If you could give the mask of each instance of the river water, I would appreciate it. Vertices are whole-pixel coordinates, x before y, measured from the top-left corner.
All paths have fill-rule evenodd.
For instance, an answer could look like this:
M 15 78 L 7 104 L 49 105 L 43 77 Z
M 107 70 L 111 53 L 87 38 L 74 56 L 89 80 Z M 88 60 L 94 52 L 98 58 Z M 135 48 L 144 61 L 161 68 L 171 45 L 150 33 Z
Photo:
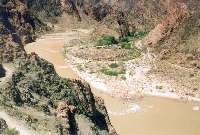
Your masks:
M 110 95 L 105 94 L 94 88 L 91 88 L 94 94 L 103 98 L 105 102 L 106 107 L 108 111 L 111 122 L 117 131 L 119 135 L 200 135 L 200 103 L 194 102 L 185 102 L 172 99 L 163 98 L 157 97 L 147 97 L 133 101 L 127 101 L 109 96 Z M 69 65 L 65 62 L 63 54 L 63 47 L 66 40 L 70 40 L 74 38 L 75 32 L 67 32 L 65 33 L 50 34 L 44 36 L 33 43 L 26 45 L 25 49 L 28 53 L 32 52 L 36 52 L 39 56 L 45 59 L 54 64 L 57 73 L 62 77 L 67 77 L 75 79 L 79 78 L 77 74 L 71 69 Z

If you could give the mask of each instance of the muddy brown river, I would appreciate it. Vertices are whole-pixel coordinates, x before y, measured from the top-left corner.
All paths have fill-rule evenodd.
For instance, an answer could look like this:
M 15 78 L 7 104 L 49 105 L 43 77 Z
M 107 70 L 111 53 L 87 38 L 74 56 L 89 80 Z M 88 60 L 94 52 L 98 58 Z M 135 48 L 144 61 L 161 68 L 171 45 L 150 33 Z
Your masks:
M 126 101 L 121 99 L 115 98 L 103 93 L 96 89 L 92 88 L 94 94 L 103 98 L 108 111 L 111 122 L 117 131 L 119 135 L 200 135 L 200 113 L 199 106 L 200 108 L 200 103 L 196 102 L 187 102 L 164 98 L 154 97 L 149 97 L 147 96 L 141 99 L 134 101 Z M 45 59 L 54 64 L 56 70 L 58 74 L 62 77 L 79 78 L 77 74 L 71 69 L 69 65 L 65 63 L 63 52 L 63 47 L 66 40 L 70 40 L 77 36 L 77 32 L 68 32 L 64 33 L 50 34 L 42 37 L 35 42 L 27 45 L 25 48 L 28 53 L 32 52 L 36 52 L 39 56 Z

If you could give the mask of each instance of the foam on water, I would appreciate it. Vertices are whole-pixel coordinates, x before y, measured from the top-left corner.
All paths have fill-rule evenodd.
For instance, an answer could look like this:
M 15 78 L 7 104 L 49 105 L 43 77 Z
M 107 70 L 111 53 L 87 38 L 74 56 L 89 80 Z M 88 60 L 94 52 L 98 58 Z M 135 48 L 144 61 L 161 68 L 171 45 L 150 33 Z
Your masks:
M 65 66 L 61 65 L 63 66 L 59 66 L 59 68 L 63 69 L 67 69 L 68 67 L 69 66 Z
M 200 110 L 200 106 L 193 106 L 192 110 L 195 111 L 199 111 Z
M 131 103 L 129 104 L 127 109 L 123 109 L 122 111 L 122 109 L 118 111 L 114 111 L 108 110 L 108 113 L 115 116 L 121 116 L 126 115 L 130 113 L 136 113 L 140 111 L 141 111 L 141 106 L 137 105 L 139 104 L 133 103 Z
M 58 53 L 60 51 L 56 50 L 46 49 L 47 52 L 54 53 Z
M 135 112 L 139 112 L 141 109 L 141 107 L 137 104 L 130 104 L 130 111 Z

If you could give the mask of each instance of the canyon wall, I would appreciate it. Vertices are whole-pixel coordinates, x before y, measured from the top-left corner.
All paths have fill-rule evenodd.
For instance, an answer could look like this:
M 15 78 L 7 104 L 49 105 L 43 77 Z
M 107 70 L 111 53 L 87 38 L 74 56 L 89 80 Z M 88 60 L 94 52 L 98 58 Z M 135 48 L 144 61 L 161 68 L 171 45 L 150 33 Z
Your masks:
M 105 107 L 102 99 L 95 97 L 91 91 L 90 86 L 86 83 L 82 82 L 79 80 L 73 80 L 60 78 L 56 73 L 53 65 L 38 57 L 36 53 L 27 54 L 24 49 L 24 45 L 35 40 L 38 34 L 46 32 L 51 29 L 43 22 L 46 21 L 50 21 L 58 16 L 63 12 L 65 12 L 60 1 L 53 0 L 51 1 L 5 0 L 0 0 L 0 21 L 0 63 L 12 63 L 14 67 L 13 75 L 8 77 L 6 83 L 0 87 L 0 106 L 3 107 L 8 114 L 27 123 L 30 128 L 38 131 L 44 134 L 50 133 L 54 135 L 84 134 L 99 135 L 115 135 L 117 134 L 111 124 Z M 0 70 L 3 71 L 1 64 Z M 29 109 L 34 113 L 30 113 Z M 2 77 L 3 73 L 1 73 Z

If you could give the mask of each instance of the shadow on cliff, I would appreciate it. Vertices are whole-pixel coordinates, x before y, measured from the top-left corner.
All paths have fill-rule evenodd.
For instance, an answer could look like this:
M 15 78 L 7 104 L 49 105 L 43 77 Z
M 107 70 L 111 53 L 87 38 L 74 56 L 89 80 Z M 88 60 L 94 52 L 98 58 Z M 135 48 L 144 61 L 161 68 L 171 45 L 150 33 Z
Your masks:
M 3 77 L 5 77 L 6 74 L 6 70 L 4 69 L 2 65 L 0 65 L 0 78 Z

